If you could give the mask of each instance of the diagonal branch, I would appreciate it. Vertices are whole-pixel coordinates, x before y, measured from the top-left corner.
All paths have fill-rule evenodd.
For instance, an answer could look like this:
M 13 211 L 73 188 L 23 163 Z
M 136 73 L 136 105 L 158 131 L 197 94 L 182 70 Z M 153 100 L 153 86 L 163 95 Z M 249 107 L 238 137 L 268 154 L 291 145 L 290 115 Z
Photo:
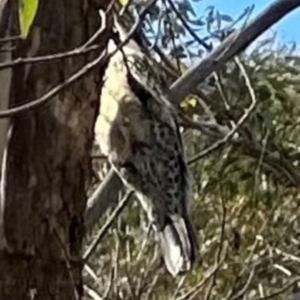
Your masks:
M 100 11 L 100 16 L 103 22 L 102 26 L 97 30 L 89 40 L 79 47 L 69 51 L 35 57 L 19 57 L 16 59 L 5 62 L 0 64 L 0 70 L 11 67 L 19 66 L 20 65 L 36 63 L 41 62 L 47 62 L 59 59 L 67 58 L 84 54 L 86 54 L 97 50 L 101 47 L 98 45 L 90 45 L 93 43 L 103 34 L 106 27 L 105 20 L 106 15 Z M 0 39 L 0 43 L 7 41 L 12 41 L 16 40 L 20 38 L 20 36 L 14 36 Z M 105 12 L 109 12 L 111 8 L 110 4 Z
M 172 84 L 169 97 L 174 104 L 178 104 L 190 91 L 194 87 L 203 81 L 213 72 L 217 70 L 228 61 L 238 54 L 245 50 L 249 45 L 265 31 L 289 13 L 300 6 L 300 0 L 278 0 L 271 5 L 262 13 L 253 20 L 249 25 L 242 29 L 235 31 L 224 40 L 220 46 L 213 51 L 204 59 L 186 72 Z
M 90 52 L 98 50 L 101 47 L 98 45 L 94 45 L 87 47 L 82 48 L 84 47 L 77 48 L 73 50 L 60 53 L 53 54 L 35 57 L 26 57 L 24 58 L 20 57 L 16 59 L 7 61 L 3 63 L 1 61 L 0 66 L 0 70 L 25 64 L 41 62 L 47 62 L 51 61 L 58 59 L 68 58 L 70 57 L 77 56 L 89 53 Z
M 93 226 L 91 225 L 98 221 L 100 216 L 110 207 L 117 203 L 118 195 L 122 188 L 123 184 L 121 180 L 117 174 L 111 169 L 106 176 L 103 181 L 99 185 L 88 200 L 86 208 L 84 215 L 85 220 L 85 224 L 88 228 Z M 99 195 L 101 195 L 101 199 L 104 199 L 104 201 L 99 201 Z
M 112 224 L 124 209 L 129 201 L 131 196 L 134 192 L 132 190 L 128 190 L 126 194 L 118 204 L 118 205 L 109 217 L 105 224 L 103 226 L 98 233 L 96 238 L 95 239 L 89 247 L 83 256 L 83 260 L 86 262 L 93 253 L 96 248 L 100 243 L 107 232 L 111 227 Z
M 136 31 L 147 12 L 147 10 L 150 5 L 148 5 L 140 15 L 139 17 L 128 33 L 124 41 L 113 51 L 107 54 L 105 50 L 95 59 L 87 64 L 82 68 L 71 76 L 62 83 L 56 86 L 39 98 L 14 108 L 9 109 L 0 111 L 0 119 L 3 118 L 14 117 L 21 114 L 27 113 L 44 105 L 48 103 L 54 99 L 53 97 L 58 94 L 67 87 L 84 76 L 86 74 L 92 69 L 98 65 L 107 61 L 111 57 L 122 47 L 127 43 Z M 105 31 L 105 26 L 100 30 L 99 34 Z M 90 42 L 88 40 L 87 44 Z
M 198 154 L 194 157 L 190 159 L 189 164 L 191 164 L 206 156 L 215 150 L 219 149 L 222 146 L 230 140 L 237 131 L 243 124 L 253 111 L 256 105 L 257 101 L 254 90 L 252 86 L 248 75 L 244 67 L 238 58 L 236 58 L 236 62 L 240 69 L 240 71 L 243 77 L 244 77 L 245 83 L 250 95 L 251 101 L 250 107 L 246 109 L 244 114 L 243 115 L 239 120 L 234 128 L 227 133 L 224 137 L 216 142 L 216 143 L 202 151 L 202 152 Z

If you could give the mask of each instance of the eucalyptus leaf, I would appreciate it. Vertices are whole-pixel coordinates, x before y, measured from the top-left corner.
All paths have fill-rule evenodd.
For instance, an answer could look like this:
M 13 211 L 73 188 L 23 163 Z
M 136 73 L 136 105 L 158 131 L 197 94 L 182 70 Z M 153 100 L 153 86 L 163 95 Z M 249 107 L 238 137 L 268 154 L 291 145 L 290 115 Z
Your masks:
M 187 57 L 185 53 L 183 52 L 185 51 L 183 47 L 181 46 L 176 46 L 178 47 L 174 47 L 170 52 L 170 56 L 174 57 L 175 58 L 183 58 Z
M 36 15 L 39 3 L 39 0 L 19 0 L 19 20 L 21 35 L 24 39 L 27 37 Z
M 228 16 L 230 15 L 220 14 L 220 17 L 222 21 L 229 22 L 233 22 L 233 21 L 232 17 Z
M 197 26 L 204 26 L 205 24 L 205 22 L 204 21 L 200 19 L 195 19 L 197 20 L 188 20 L 189 23 Z
M 188 0 L 184 0 L 184 1 L 178 3 L 178 9 L 180 12 L 185 14 L 185 16 L 187 12 L 189 12 L 194 16 L 196 17 L 196 14 L 192 6 Z

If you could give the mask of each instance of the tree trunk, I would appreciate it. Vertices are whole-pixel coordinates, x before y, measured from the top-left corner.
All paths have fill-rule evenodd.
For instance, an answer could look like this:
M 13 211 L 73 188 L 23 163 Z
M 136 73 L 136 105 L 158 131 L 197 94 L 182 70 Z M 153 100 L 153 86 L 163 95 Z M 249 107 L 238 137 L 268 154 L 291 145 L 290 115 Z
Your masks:
M 93 126 L 98 106 L 102 72 L 101 68 L 97 67 L 54 98 L 50 103 L 34 111 L 12 119 L 10 127 L 11 133 L 7 148 L 8 156 L 6 167 L 6 182 L 0 205 L 0 225 L 4 233 L 0 245 L 0 299 L 7 300 L 46 299 L 80 299 L 82 294 L 82 277 L 81 247 L 83 232 L 83 213 L 86 205 L 85 184 L 90 165 L 89 155 L 93 138 Z M 101 25 L 95 2 L 91 4 L 81 0 L 40 0 L 38 13 L 28 39 L 18 42 L 13 58 L 44 55 L 71 50 L 83 44 Z M 41 96 L 55 86 L 63 82 L 99 54 L 97 53 L 30 65 L 20 66 L 13 69 L 13 73 L 10 92 L 10 106 L 16 106 L 31 101 Z M 101 36 L 101 53 L 107 41 L 107 33 Z M 102 0 L 104 6 L 108 5 L 110 1 Z
M 0 0 L 0 38 L 2 38 L 2 42 L 0 44 L 0 63 L 12 60 L 12 55 L 11 51 L 6 51 L 12 47 L 12 42 L 6 39 L 13 35 L 13 18 L 14 12 L 12 2 L 7 0 Z M 12 70 L 8 68 L 0 70 L 0 89 L 1 93 L 0 106 L 0 110 L 6 110 L 9 106 L 9 102 L 10 88 L 12 76 Z M 5 119 L 0 119 L 0 163 L 3 156 L 6 146 L 7 135 L 7 131 L 9 120 Z M 0 249 L 5 246 L 5 240 L 3 224 L 3 218 L 2 199 L 0 199 Z M 3 190 L 1 185 L 0 190 L 0 197 L 2 197 Z M 7 42 L 3 42 L 5 38 Z

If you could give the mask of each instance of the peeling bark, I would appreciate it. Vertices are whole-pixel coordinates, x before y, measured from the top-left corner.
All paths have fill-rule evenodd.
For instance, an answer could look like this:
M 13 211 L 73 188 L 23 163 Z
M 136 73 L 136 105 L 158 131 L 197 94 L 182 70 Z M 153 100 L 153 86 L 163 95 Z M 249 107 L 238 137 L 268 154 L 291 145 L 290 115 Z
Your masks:
M 82 294 L 82 281 L 81 277 L 82 265 L 80 252 L 83 234 L 83 214 L 86 203 L 85 184 L 90 168 L 89 154 L 92 146 L 94 121 L 98 106 L 102 74 L 101 68 L 96 68 L 82 79 L 76 82 L 53 99 L 51 103 L 33 112 L 12 119 L 12 133 L 8 146 L 7 183 L 5 187 L 4 218 L 3 231 L 8 245 L 2 245 L 0 252 L 0 299 L 36 299 L 80 299 Z M 80 0 L 40 0 L 40 7 L 28 40 L 18 42 L 13 58 L 35 55 L 45 55 L 70 50 L 83 44 L 101 26 L 95 3 L 91 6 Z M 80 69 L 98 54 L 76 57 L 14 68 L 10 91 L 10 106 L 20 105 L 39 97 Z M 102 49 L 107 43 L 107 34 L 101 37 Z M 108 5 L 108 1 L 102 0 L 104 5 Z

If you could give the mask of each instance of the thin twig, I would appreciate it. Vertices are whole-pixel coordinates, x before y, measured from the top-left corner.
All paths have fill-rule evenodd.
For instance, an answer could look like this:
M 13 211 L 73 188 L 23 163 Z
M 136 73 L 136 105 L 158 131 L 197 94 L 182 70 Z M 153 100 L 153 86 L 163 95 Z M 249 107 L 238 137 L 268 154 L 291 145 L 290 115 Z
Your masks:
M 103 154 L 95 154 L 91 155 L 92 160 L 93 159 L 106 160 L 107 160 L 107 156 Z
M 99 283 L 99 279 L 94 270 L 86 263 L 85 262 L 84 268 L 85 270 L 96 283 Z
M 219 125 L 217 122 L 211 121 L 197 121 L 193 120 L 182 113 L 178 113 L 179 119 L 179 125 L 185 128 L 195 129 L 200 131 L 206 135 L 211 137 L 215 137 L 219 138 L 224 136 L 224 135 L 228 134 L 229 130 L 230 129 L 226 126 Z
M 79 47 L 70 51 L 42 56 L 34 57 L 22 58 L 20 57 L 14 60 L 5 62 L 4 63 L 0 63 L 0 70 L 7 68 L 28 64 L 42 62 L 54 61 L 55 60 L 60 59 L 77 56 L 89 53 L 98 50 L 100 46 L 98 45 L 93 45 L 85 48 Z
M 112 287 L 113 283 L 114 275 L 114 271 L 113 260 L 111 257 L 111 265 L 109 277 L 109 281 L 107 285 L 106 283 L 106 288 L 104 293 L 103 295 L 104 299 L 106 299 Z
M 256 298 L 252 299 L 255 300 L 265 300 L 274 298 L 280 295 L 289 289 L 297 283 L 300 282 L 300 278 L 297 278 L 295 279 L 288 284 L 286 285 L 281 289 L 276 292 L 264 297 Z
M 227 209 L 224 200 L 224 198 L 221 194 L 222 208 L 222 216 L 221 229 L 220 240 L 218 250 L 216 257 L 215 266 L 218 266 L 220 262 L 223 248 L 225 232 L 226 219 Z M 209 300 L 211 296 L 212 290 L 215 285 L 217 273 L 218 273 L 218 270 L 216 270 L 211 278 L 210 284 L 205 295 L 204 300 Z
M 0 38 L 0 43 L 3 43 L 15 41 L 20 39 L 22 37 L 20 36 L 7 36 L 9 37 Z
M 86 285 L 84 285 L 84 289 L 87 294 L 93 299 L 96 300 L 103 300 L 106 298 L 101 297 L 95 290 L 91 288 Z
M 148 288 L 144 299 L 147 300 L 150 298 L 152 292 L 155 288 L 157 282 L 161 274 L 161 272 L 158 272 L 153 278 L 151 282 L 151 283 Z
M 130 39 L 137 29 L 147 12 L 148 6 L 141 13 L 139 18 L 138 18 L 133 26 L 128 33 L 127 37 L 125 38 L 123 42 L 118 45 L 115 50 L 109 53 L 104 53 L 107 51 L 103 51 L 101 55 L 99 55 L 96 59 L 91 62 L 87 64 L 77 72 L 67 79 L 62 83 L 53 88 L 48 92 L 41 97 L 30 102 L 11 109 L 5 110 L 0 111 L 0 118 L 14 117 L 21 114 L 29 112 L 42 106 L 46 104 L 52 100 L 54 96 L 73 83 L 82 77 L 93 68 L 97 65 L 106 61 L 116 53 L 122 47 L 127 44 Z
M 104 237 L 111 226 L 113 222 L 125 208 L 133 192 L 134 191 L 128 191 L 127 193 L 119 203 L 106 222 L 103 226 L 99 231 L 97 236 L 85 253 L 83 257 L 83 261 L 87 261 L 94 251 L 103 238 Z
M 174 30 L 172 25 L 171 18 L 170 18 L 167 5 L 166 0 L 162 0 L 163 3 L 165 8 L 166 15 L 166 19 L 164 23 L 165 27 L 165 31 L 166 29 L 169 35 L 171 40 L 173 50 L 177 49 L 176 48 L 176 44 Z M 177 67 L 177 71 L 181 73 L 181 70 L 180 61 L 177 55 L 175 58 L 176 65 Z
M 21 65 L 42 62 L 54 61 L 54 60 L 77 56 L 89 53 L 97 50 L 101 47 L 98 45 L 90 45 L 102 34 L 103 34 L 106 28 L 105 24 L 106 16 L 100 12 L 100 16 L 102 20 L 102 24 L 99 28 L 87 42 L 73 50 L 60 53 L 46 55 L 42 56 L 34 57 L 28 57 L 22 58 L 20 57 L 14 60 L 2 63 L 0 63 L 0 70 L 11 67 L 19 66 Z M 105 13 L 107 13 L 110 11 L 113 1 L 108 7 Z M 15 37 L 9 37 L 17 39 L 21 37 L 17 36 Z
M 167 0 L 169 4 L 176 16 L 181 22 L 190 35 L 202 46 L 203 46 L 209 53 L 212 49 L 211 45 L 208 44 L 197 36 L 197 35 L 191 28 L 185 19 L 184 19 L 183 15 L 179 12 L 174 3 L 175 2 L 171 0 Z
M 226 257 L 226 253 L 227 249 L 225 246 L 225 253 L 223 257 L 221 259 L 218 265 L 214 267 L 212 271 L 200 282 L 197 284 L 192 288 L 185 294 L 177 298 L 176 300 L 186 300 L 190 298 L 190 296 L 191 296 L 198 292 L 210 279 L 214 274 L 216 272 L 217 272 L 222 265 Z
M 212 152 L 218 149 L 229 141 L 233 136 L 236 132 L 243 124 L 247 119 L 255 108 L 257 101 L 256 96 L 248 75 L 243 65 L 238 58 L 236 58 L 236 62 L 240 69 L 241 73 L 244 78 L 246 86 L 248 89 L 251 99 L 251 103 L 248 109 L 246 109 L 244 114 L 239 120 L 234 128 L 228 132 L 228 134 L 223 138 L 215 143 L 211 146 L 205 149 L 200 153 L 196 155 L 192 158 L 189 160 L 189 164 L 193 164 L 194 163 L 200 159 L 206 156 Z
M 86 48 L 96 41 L 107 27 L 106 20 L 106 15 L 110 12 L 113 7 L 114 0 L 112 0 L 108 6 L 107 7 L 106 11 L 100 10 L 98 11 L 100 19 L 102 20 L 101 26 L 100 27 L 89 39 L 81 48 Z
M 232 300 L 236 300 L 241 299 L 248 289 L 251 283 L 255 273 L 255 267 L 253 267 L 248 278 L 246 283 L 243 287 L 237 294 L 230 298 L 228 299 Z
M 15 117 L 32 111 L 48 103 L 52 100 L 54 96 L 61 92 L 64 89 L 82 77 L 86 74 L 93 68 L 105 59 L 105 55 L 104 51 L 98 58 L 87 64 L 82 68 L 67 79 L 62 83 L 56 86 L 46 93 L 41 97 L 30 102 L 10 109 L 0 111 L 0 119 L 2 118 Z

